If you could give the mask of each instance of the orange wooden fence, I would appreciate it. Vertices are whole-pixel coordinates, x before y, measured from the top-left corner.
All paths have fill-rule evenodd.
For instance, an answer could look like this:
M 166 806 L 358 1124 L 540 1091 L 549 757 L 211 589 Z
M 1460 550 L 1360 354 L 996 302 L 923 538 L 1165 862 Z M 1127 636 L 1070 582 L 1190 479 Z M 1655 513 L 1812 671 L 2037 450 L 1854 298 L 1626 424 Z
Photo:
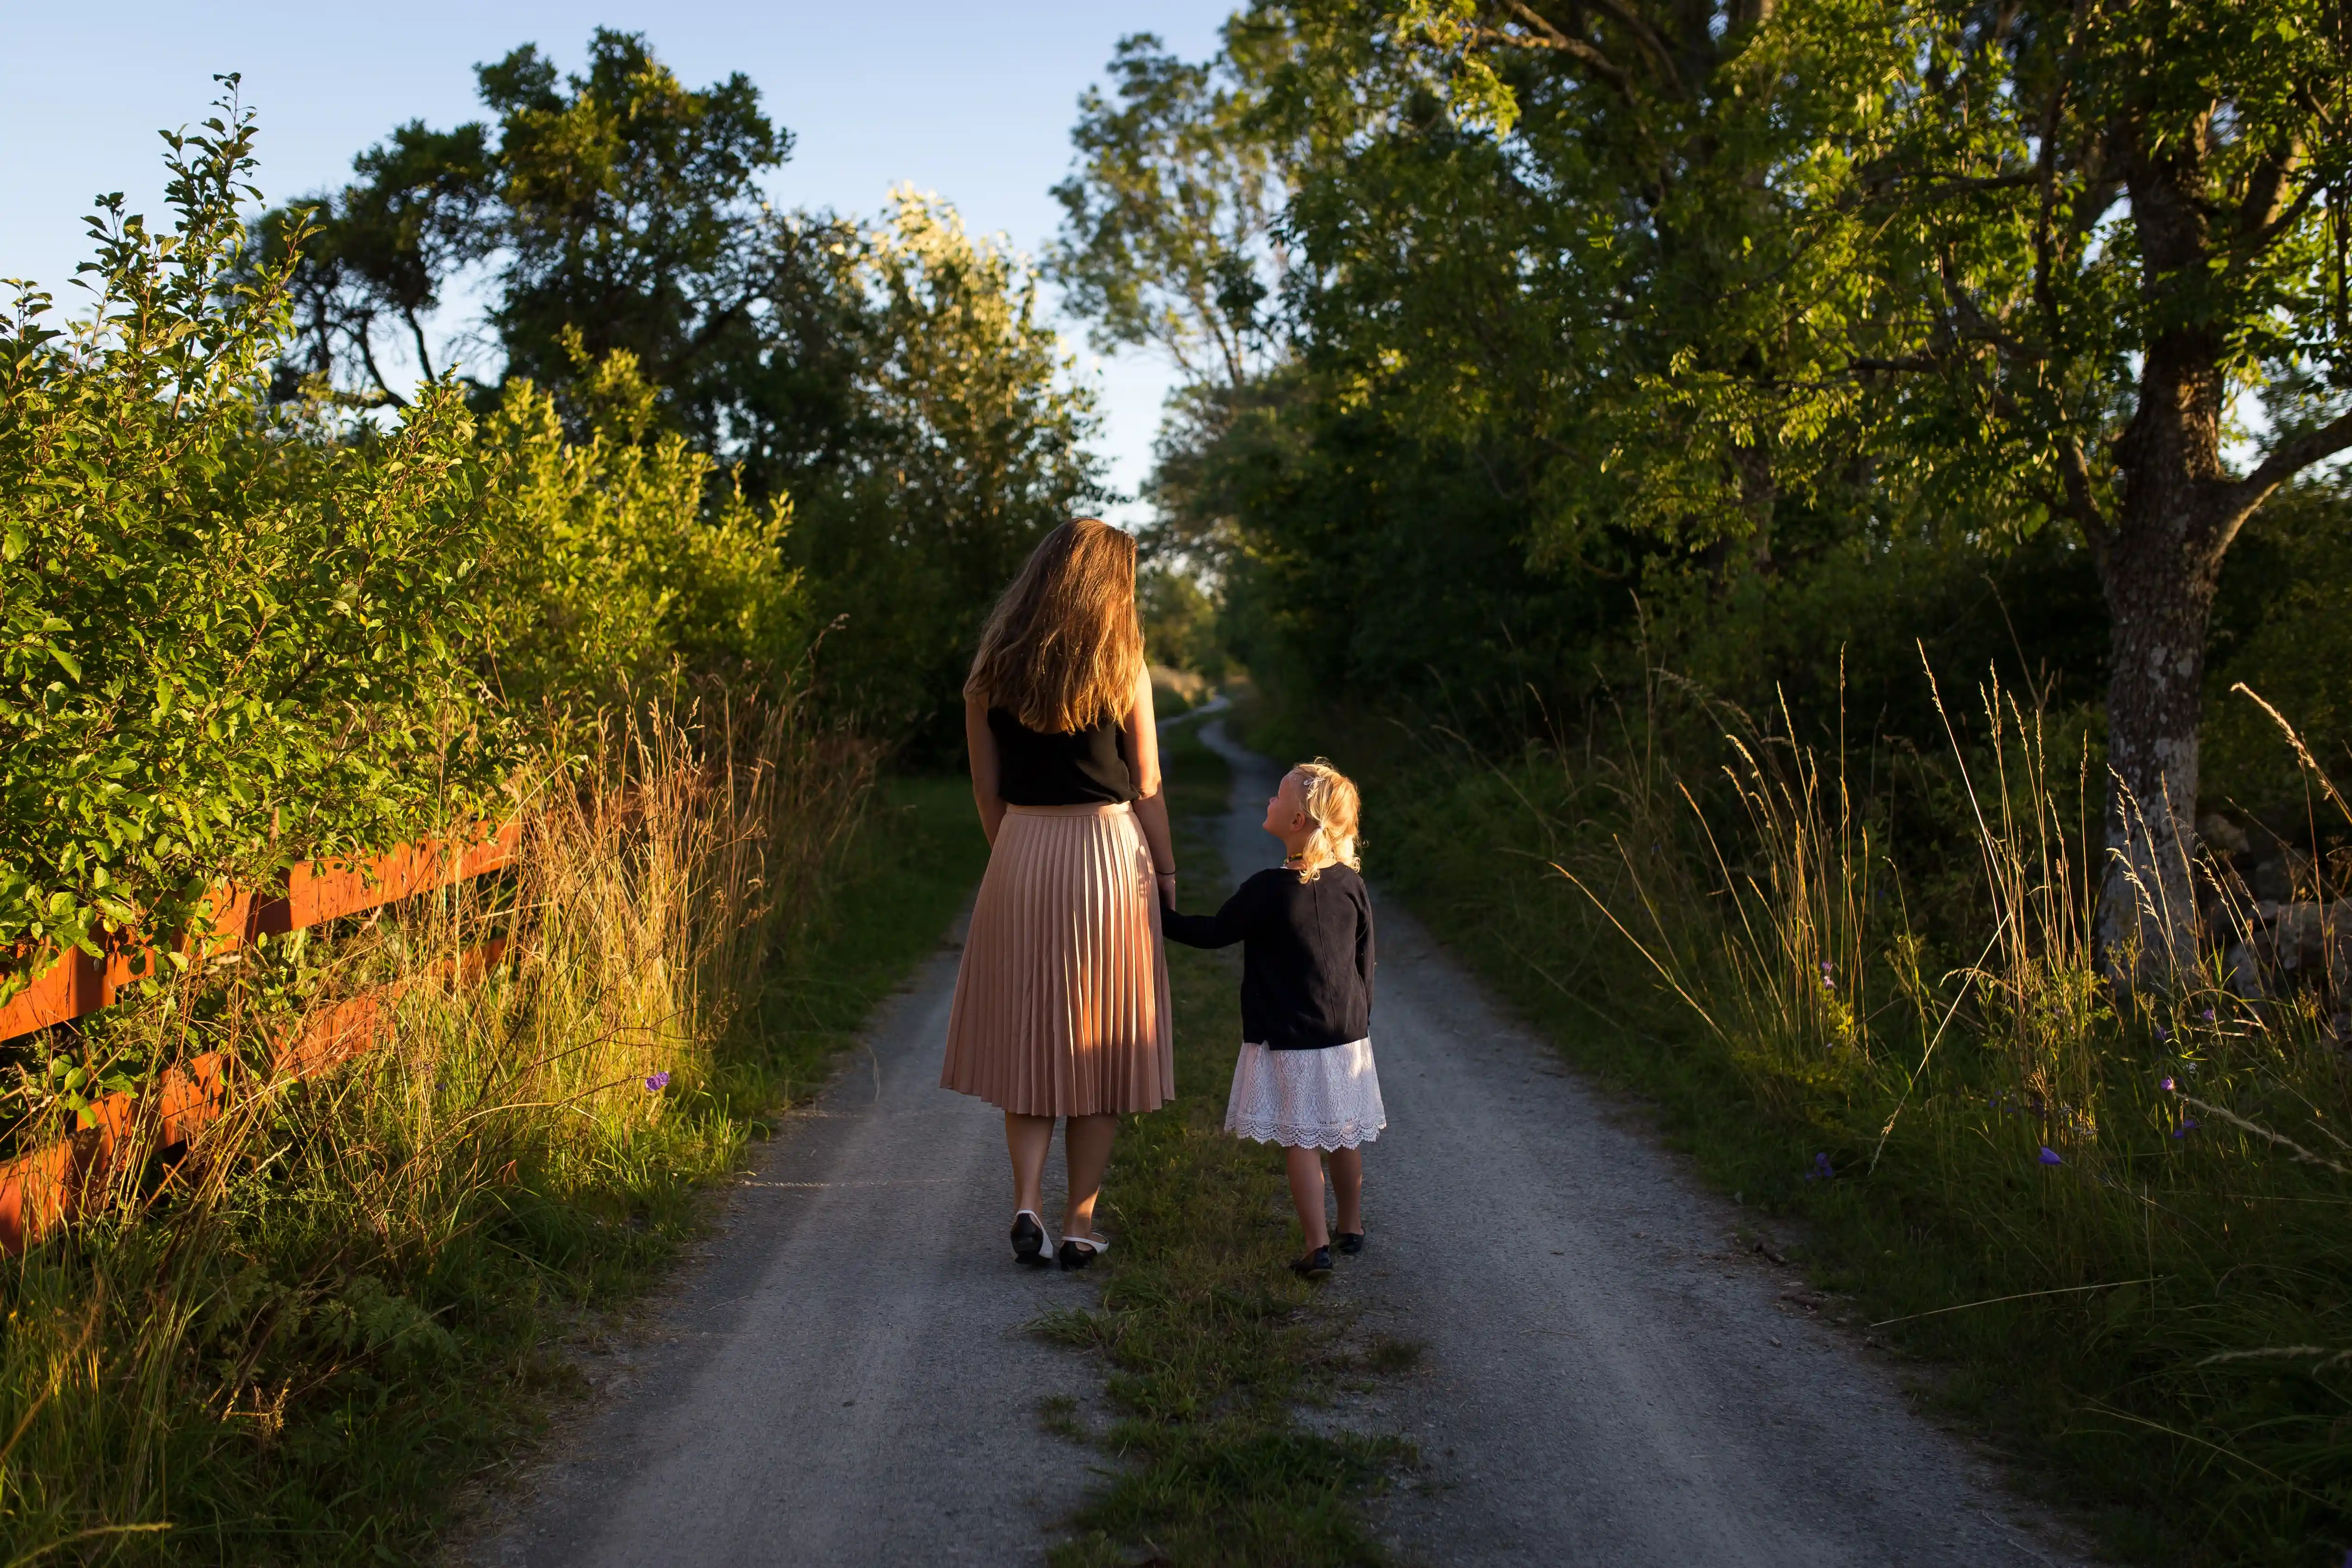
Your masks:
M 235 1064 L 220 1053 L 206 1053 L 165 1072 L 143 1100 L 121 1092 L 91 1106 L 92 1124 L 49 1146 L 0 1163 L 0 1247 L 12 1256 L 73 1217 L 117 1166 L 191 1138 L 226 1111 Z M 522 825 L 515 822 L 479 840 L 405 844 L 362 864 L 301 862 L 289 870 L 282 895 L 219 887 L 208 897 L 212 931 L 202 942 L 202 957 L 218 956 L 263 934 L 289 932 L 494 871 L 514 863 Z M 70 952 L 0 1010 L 0 1041 L 98 1012 L 168 961 L 154 942 L 126 932 L 98 957 Z M 273 1068 L 299 1078 L 322 1070 L 370 1048 L 389 1003 L 409 981 L 377 988 L 311 1016 L 301 1030 L 276 1042 Z M 493 942 L 456 960 L 457 974 L 427 978 L 469 980 L 502 954 L 504 942 Z M 192 945 L 184 937 L 171 944 L 184 953 Z

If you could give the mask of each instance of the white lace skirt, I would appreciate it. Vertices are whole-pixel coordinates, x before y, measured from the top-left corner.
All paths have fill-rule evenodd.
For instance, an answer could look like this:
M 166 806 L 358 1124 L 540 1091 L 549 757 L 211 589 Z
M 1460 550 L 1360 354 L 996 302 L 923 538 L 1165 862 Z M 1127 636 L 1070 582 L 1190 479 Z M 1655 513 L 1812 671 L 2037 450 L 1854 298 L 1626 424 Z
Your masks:
M 1234 1074 L 1225 1124 L 1227 1131 L 1253 1141 L 1331 1151 L 1373 1141 L 1385 1126 L 1385 1115 L 1369 1038 L 1324 1048 L 1274 1050 L 1261 1044 L 1243 1044 Z

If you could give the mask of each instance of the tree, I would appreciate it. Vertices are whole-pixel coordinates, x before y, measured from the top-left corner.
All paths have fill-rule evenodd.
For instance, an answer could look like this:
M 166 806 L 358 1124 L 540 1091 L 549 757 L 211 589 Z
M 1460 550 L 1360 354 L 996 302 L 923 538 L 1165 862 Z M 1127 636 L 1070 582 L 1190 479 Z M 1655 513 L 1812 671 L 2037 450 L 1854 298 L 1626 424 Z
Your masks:
M 1245 36 L 1229 31 L 1228 52 L 1215 64 L 1189 64 L 1167 53 L 1157 36 L 1138 33 L 1119 40 L 1110 64 L 1117 100 L 1090 87 L 1072 136 L 1081 166 L 1052 192 L 1065 209 L 1064 231 L 1049 259 L 1049 274 L 1066 289 L 1071 309 L 1096 321 L 1095 342 L 1103 352 L 1147 344 L 1166 353 L 1190 382 L 1238 388 L 1265 367 L 1272 345 L 1264 304 L 1281 286 L 1286 254 L 1274 225 L 1286 193 L 1273 152 L 1256 130 Z
M 564 333 L 578 331 L 593 360 L 626 349 L 657 384 L 679 384 L 730 323 L 751 309 L 770 256 L 756 178 L 787 159 L 792 141 L 760 111 L 757 90 L 741 73 L 700 90 L 688 89 L 655 59 L 644 37 L 600 28 L 591 40 L 586 70 L 565 82 L 533 45 L 478 70 L 484 101 L 499 115 L 498 198 L 501 211 L 501 299 L 491 313 L 512 373 L 556 382 L 574 369 Z
M 1219 681 L 1223 679 L 1231 664 L 1216 634 L 1217 605 L 1194 576 L 1160 561 L 1148 564 L 1139 574 L 1138 601 L 1147 652 L 1153 662 Z
M 1820 498 L 1781 480 L 1780 446 L 1829 440 L 1831 428 L 1780 420 L 1771 383 L 1817 379 L 1825 353 L 1819 297 L 1852 287 L 1848 268 L 1794 265 L 1791 198 L 1748 176 L 1776 163 L 1807 177 L 1808 132 L 1831 112 L 1835 82 L 1757 67 L 1731 91 L 1715 84 L 1716 66 L 1749 47 L 1756 26 L 1702 13 L 1674 18 L 1668 44 L 1647 29 L 1638 68 L 1594 88 L 1542 47 L 1515 47 L 1448 11 L 1307 0 L 1258 5 L 1228 27 L 1226 132 L 1196 111 L 1199 134 L 1244 134 L 1270 155 L 1286 199 L 1274 229 L 1285 241 L 1279 364 L 1239 389 L 1200 376 L 1173 404 L 1153 489 L 1168 532 L 1195 552 L 1238 560 L 1325 605 L 1353 573 L 1399 658 L 1371 644 L 1364 615 L 1261 616 L 1260 629 L 1292 628 L 1304 660 L 1410 679 L 1471 662 L 1532 677 L 1550 647 L 1564 669 L 1588 667 L 1572 647 L 1631 603 L 1625 588 L 1658 560 L 1705 552 L 1718 570 L 1769 565 L 1778 532 L 1819 524 Z M 1133 153 L 1081 125 L 1096 186 L 1124 189 Z M 1130 207 L 1134 221 L 1184 222 L 1175 205 Z M 1172 247 L 1136 241 L 1123 254 L 1141 258 Z M 1343 493 L 1353 522 L 1325 514 Z
M 2076 528 L 2095 554 L 2111 617 L 2106 879 L 2101 929 L 2114 963 L 2163 973 L 2194 959 L 2199 908 L 2191 879 L 2209 624 L 2223 559 L 2249 517 L 2284 483 L 2352 442 L 2352 326 L 2346 309 L 2345 209 L 2352 153 L 2346 120 L 2352 46 L 2346 13 L 2305 0 L 2123 0 L 2101 5 L 1927 6 L 1906 18 L 1924 63 L 1916 106 L 1869 193 L 1898 216 L 1885 275 L 1915 307 L 1909 345 L 1886 368 L 1929 385 L 1903 391 L 1899 427 L 1972 478 L 1996 457 L 2019 496 Z M 2235 405 L 2250 394 L 2265 398 L 2274 417 L 2242 466 L 2225 460 Z
M 406 327 L 415 355 L 429 374 L 436 360 L 424 322 L 456 274 L 478 264 L 494 268 L 495 300 L 488 321 L 504 358 L 498 371 L 559 390 L 578 372 L 567 334 L 577 331 L 593 364 L 625 351 L 664 393 L 666 413 L 706 450 L 733 458 L 756 493 L 780 493 L 841 456 L 856 419 L 850 387 L 865 344 L 856 227 L 826 215 L 773 213 L 758 181 L 789 157 L 792 138 L 761 113 L 756 88 L 740 73 L 698 90 L 684 87 L 639 35 L 597 30 L 583 73 L 566 78 L 530 44 L 478 69 L 483 100 L 497 119 L 441 132 L 414 121 L 355 159 L 352 184 L 290 205 L 315 213 L 320 234 L 307 244 L 293 274 L 303 351 L 281 369 L 281 395 L 303 374 L 339 375 L 348 396 L 367 406 L 404 403 L 385 374 L 374 330 L 386 318 Z M 255 225 L 265 249 L 289 216 L 280 212 Z
M 369 417 L 325 399 L 273 397 L 268 373 L 295 331 L 293 280 L 310 234 L 298 225 L 257 264 L 247 249 L 256 127 L 231 92 L 200 133 L 166 135 L 174 225 L 160 232 L 109 196 L 92 221 L 94 304 L 89 316 L 51 327 L 49 297 L 25 283 L 0 325 L 0 996 L 69 944 L 89 951 L 131 926 L 154 938 L 203 925 L 205 898 L 220 880 L 262 888 L 298 859 L 349 855 L 512 808 L 502 786 L 526 743 L 562 746 L 541 725 L 608 702 L 630 678 L 669 673 L 771 676 L 805 648 L 806 600 L 779 555 L 789 508 L 709 491 L 715 464 L 655 419 L 656 395 L 624 350 L 593 363 L 575 336 L 577 440 L 548 395 L 518 379 L 488 419 L 477 422 L 452 377 L 428 383 L 394 418 Z
M 1039 276 L 1002 240 L 970 237 L 953 207 L 931 195 L 898 189 L 887 216 L 866 239 L 858 273 L 868 288 L 871 315 L 858 393 L 866 416 L 858 444 L 833 489 L 803 495 L 788 548 L 809 574 L 822 610 L 847 617 L 827 642 L 826 667 L 867 721 L 917 735 L 918 747 L 950 748 L 961 734 L 956 697 L 981 620 L 1039 537 L 1103 495 L 1100 462 L 1084 446 L 1096 428 L 1091 391 L 1074 383 L 1055 331 L 1040 318 Z

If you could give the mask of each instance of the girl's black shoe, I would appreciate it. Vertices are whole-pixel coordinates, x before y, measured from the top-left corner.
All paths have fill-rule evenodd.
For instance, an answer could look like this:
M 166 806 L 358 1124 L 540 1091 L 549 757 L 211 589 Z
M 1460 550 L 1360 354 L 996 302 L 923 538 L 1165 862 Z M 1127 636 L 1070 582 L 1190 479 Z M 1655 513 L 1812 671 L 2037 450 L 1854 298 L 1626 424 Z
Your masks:
M 1090 1237 L 1084 1240 L 1065 1237 L 1057 1251 L 1057 1259 L 1063 1269 L 1083 1269 L 1088 1267 L 1099 1254 L 1108 1249 L 1108 1242 L 1099 1237 Z
M 1010 1233 L 1013 1254 L 1017 1261 L 1025 1265 L 1038 1265 L 1045 1262 L 1045 1236 L 1039 1219 L 1032 1211 L 1024 1210 L 1016 1212 Z
M 1330 1247 L 1326 1246 L 1317 1247 L 1307 1255 L 1291 1262 L 1288 1267 L 1295 1272 L 1308 1279 L 1327 1279 L 1332 1272 L 1333 1267 Z
M 1365 1236 L 1360 1232 L 1340 1232 L 1337 1237 L 1337 1248 L 1340 1254 L 1351 1257 L 1360 1255 L 1364 1250 Z

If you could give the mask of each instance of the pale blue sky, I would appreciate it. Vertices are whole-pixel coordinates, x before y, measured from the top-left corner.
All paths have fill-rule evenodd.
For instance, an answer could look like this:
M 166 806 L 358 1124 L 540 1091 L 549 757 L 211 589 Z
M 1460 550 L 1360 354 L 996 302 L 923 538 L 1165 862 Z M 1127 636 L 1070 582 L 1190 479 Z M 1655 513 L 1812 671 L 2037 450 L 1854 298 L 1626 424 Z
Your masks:
M 795 155 L 770 182 L 775 203 L 875 214 L 891 185 L 906 181 L 954 200 L 973 229 L 1006 232 L 1022 249 L 1041 254 L 1060 216 L 1047 189 L 1066 173 L 1076 101 L 1123 33 L 1153 30 L 1190 58 L 1208 54 L 1233 0 L 1128 0 L 1116 4 L 807 4 L 659 5 L 631 0 L 593 6 L 514 0 L 417 0 L 392 5 L 198 5 L 119 0 L 95 7 L 4 0 L 0 21 L 11 66 L 0 105 L 0 276 L 37 279 L 71 309 L 70 271 L 89 253 L 80 221 L 96 192 L 124 190 L 135 210 L 161 210 L 158 128 L 200 121 L 215 92 L 212 72 L 238 70 L 263 129 L 259 184 L 273 200 L 342 182 L 354 153 L 410 118 L 445 126 L 480 115 L 471 68 L 528 40 L 573 69 L 594 26 L 644 32 L 681 79 L 697 87 L 741 69 L 760 86 L 770 117 L 796 133 Z M 1131 491 L 1145 473 L 1168 370 L 1139 353 L 1103 363 L 1087 352 L 1076 323 L 1064 323 L 1069 344 L 1101 375 L 1107 426 L 1101 445 L 1120 487 Z

